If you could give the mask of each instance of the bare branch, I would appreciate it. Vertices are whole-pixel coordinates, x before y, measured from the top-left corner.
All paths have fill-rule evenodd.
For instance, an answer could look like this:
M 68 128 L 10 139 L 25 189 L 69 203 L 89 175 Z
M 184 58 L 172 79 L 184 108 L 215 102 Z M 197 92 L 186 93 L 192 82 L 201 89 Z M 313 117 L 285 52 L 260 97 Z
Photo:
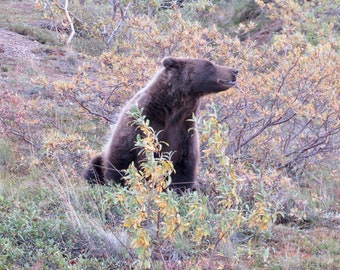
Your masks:
M 73 18 L 78 22 L 81 24 L 84 24 L 84 22 L 77 16 L 72 12 L 68 11 L 69 15 L 73 17 L 71 18 Z M 65 12 L 66 12 L 65 9 L 65 7 L 61 5 L 58 1 L 54 1 L 53 3 L 54 3 L 56 7 Z
M 120 5 L 119 2 L 115 1 L 114 0 L 111 4 L 113 5 L 113 9 L 112 20 L 114 20 L 118 9 L 119 7 L 120 11 L 121 17 L 115 28 L 111 33 L 109 37 L 109 35 L 106 24 L 104 25 L 102 33 L 103 40 L 107 48 L 108 48 L 111 46 L 112 42 L 116 35 L 118 31 L 121 27 L 127 16 L 127 13 L 130 8 L 132 4 L 132 2 L 129 2 L 129 3 L 125 9 L 124 9 L 118 5 Z
M 98 117 L 105 119 L 107 122 L 112 123 L 112 120 L 110 118 L 103 114 L 98 113 L 90 109 L 89 107 L 85 106 L 85 102 L 83 101 L 79 101 L 78 99 L 74 99 L 80 106 L 82 108 L 91 114 Z
M 68 8 L 69 3 L 68 0 L 65 0 L 64 10 L 69 23 L 71 28 L 71 32 L 66 42 L 67 45 L 69 46 L 75 34 L 75 32 L 74 25 L 69 13 Z

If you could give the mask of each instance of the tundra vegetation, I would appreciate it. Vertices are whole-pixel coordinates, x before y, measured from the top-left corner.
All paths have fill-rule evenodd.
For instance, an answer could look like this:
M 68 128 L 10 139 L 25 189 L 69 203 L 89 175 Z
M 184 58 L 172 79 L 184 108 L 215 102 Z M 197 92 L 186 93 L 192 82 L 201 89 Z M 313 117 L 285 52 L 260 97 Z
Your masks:
M 30 52 L 31 59 L 10 57 L 0 45 L 0 165 L 0 269 L 340 269 L 340 176 L 339 167 L 340 129 L 340 38 L 339 6 L 336 1 L 250 0 L 149 1 L 41 0 L 24 2 L 4 0 L 1 4 L 0 27 L 19 33 L 39 42 Z M 155 159 L 161 148 L 156 134 L 140 110 L 131 111 L 135 121 L 145 136 L 136 137 L 136 145 L 146 158 L 139 172 L 132 164 L 126 172 L 130 188 L 118 186 L 90 186 L 79 176 L 92 155 L 100 150 L 121 106 L 153 76 L 161 59 L 168 55 L 205 58 L 220 64 L 232 65 L 239 70 L 238 87 L 204 99 L 200 115 L 196 115 L 189 121 L 197 121 L 201 140 L 200 190 L 179 195 L 172 191 L 162 191 L 173 169 L 170 152 Z

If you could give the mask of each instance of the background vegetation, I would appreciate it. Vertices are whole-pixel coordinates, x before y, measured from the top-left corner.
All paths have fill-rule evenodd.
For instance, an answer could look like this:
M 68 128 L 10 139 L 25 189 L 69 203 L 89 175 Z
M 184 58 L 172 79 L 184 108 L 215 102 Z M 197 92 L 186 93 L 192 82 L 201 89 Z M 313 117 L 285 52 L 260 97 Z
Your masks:
M 3 0 L 1 4 L 0 26 L 38 41 L 27 58 L 12 57 L 1 47 L 0 134 L 0 269 L 299 269 L 339 269 L 340 261 L 340 184 L 339 161 L 340 134 L 339 7 L 335 1 L 250 1 L 143 1 L 41 0 L 24 2 Z M 192 120 L 198 121 L 201 140 L 202 156 L 199 179 L 200 191 L 181 195 L 162 191 L 172 171 L 171 152 L 155 159 L 153 155 L 161 149 L 157 137 L 140 111 L 132 111 L 136 123 L 146 136 L 137 139 L 136 144 L 147 157 L 140 172 L 131 166 L 128 171 L 129 189 L 115 186 L 88 186 L 79 175 L 93 153 L 100 151 L 121 106 L 153 76 L 162 58 L 168 55 L 207 58 L 217 63 L 233 66 L 239 70 L 238 87 L 216 96 L 210 96 L 203 100 L 201 113 Z

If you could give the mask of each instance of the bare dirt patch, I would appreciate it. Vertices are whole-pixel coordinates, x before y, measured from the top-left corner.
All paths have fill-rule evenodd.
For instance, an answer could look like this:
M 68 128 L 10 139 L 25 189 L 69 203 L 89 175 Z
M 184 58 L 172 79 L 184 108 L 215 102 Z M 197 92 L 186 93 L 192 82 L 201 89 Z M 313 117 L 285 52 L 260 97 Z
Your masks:
M 0 59 L 3 60 L 3 58 L 21 58 L 30 59 L 34 58 L 34 53 L 33 55 L 32 50 L 36 48 L 42 46 L 38 42 L 30 40 L 25 36 L 0 28 Z
M 0 85 L 2 93 L 6 91 L 16 89 L 20 91 L 24 88 L 30 85 L 30 78 L 29 74 L 32 75 L 34 74 L 33 70 L 35 65 L 34 62 L 38 59 L 32 52 L 32 50 L 40 47 L 41 45 L 37 42 L 30 40 L 26 37 L 10 31 L 0 28 Z
M 43 77 L 46 81 L 51 82 L 67 77 L 71 77 L 75 72 L 78 65 L 79 65 L 81 56 L 72 50 L 65 48 L 52 48 L 48 46 L 32 40 L 30 38 L 11 31 L 0 28 L 0 94 L 9 90 L 15 90 L 15 92 L 30 91 L 29 89 L 34 88 L 34 80 L 39 77 Z

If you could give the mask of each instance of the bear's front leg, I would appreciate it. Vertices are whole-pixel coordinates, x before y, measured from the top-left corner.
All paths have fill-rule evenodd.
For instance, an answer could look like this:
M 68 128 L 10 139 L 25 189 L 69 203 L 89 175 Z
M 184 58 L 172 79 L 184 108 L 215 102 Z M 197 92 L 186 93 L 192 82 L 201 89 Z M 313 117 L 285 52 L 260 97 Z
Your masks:
M 192 130 L 188 133 L 187 140 L 184 140 L 180 146 L 178 151 L 174 153 L 173 163 L 175 171 L 171 176 L 172 180 L 170 187 L 180 192 L 187 190 L 193 190 L 196 186 L 197 176 L 199 157 L 199 146 L 198 135 L 196 130 Z
M 197 174 L 196 171 L 197 165 L 197 161 L 191 157 L 188 158 L 179 162 L 175 163 L 174 166 L 176 172 L 171 175 L 171 183 L 169 187 L 170 189 L 174 189 L 175 190 L 179 193 L 192 190 L 195 186 Z

